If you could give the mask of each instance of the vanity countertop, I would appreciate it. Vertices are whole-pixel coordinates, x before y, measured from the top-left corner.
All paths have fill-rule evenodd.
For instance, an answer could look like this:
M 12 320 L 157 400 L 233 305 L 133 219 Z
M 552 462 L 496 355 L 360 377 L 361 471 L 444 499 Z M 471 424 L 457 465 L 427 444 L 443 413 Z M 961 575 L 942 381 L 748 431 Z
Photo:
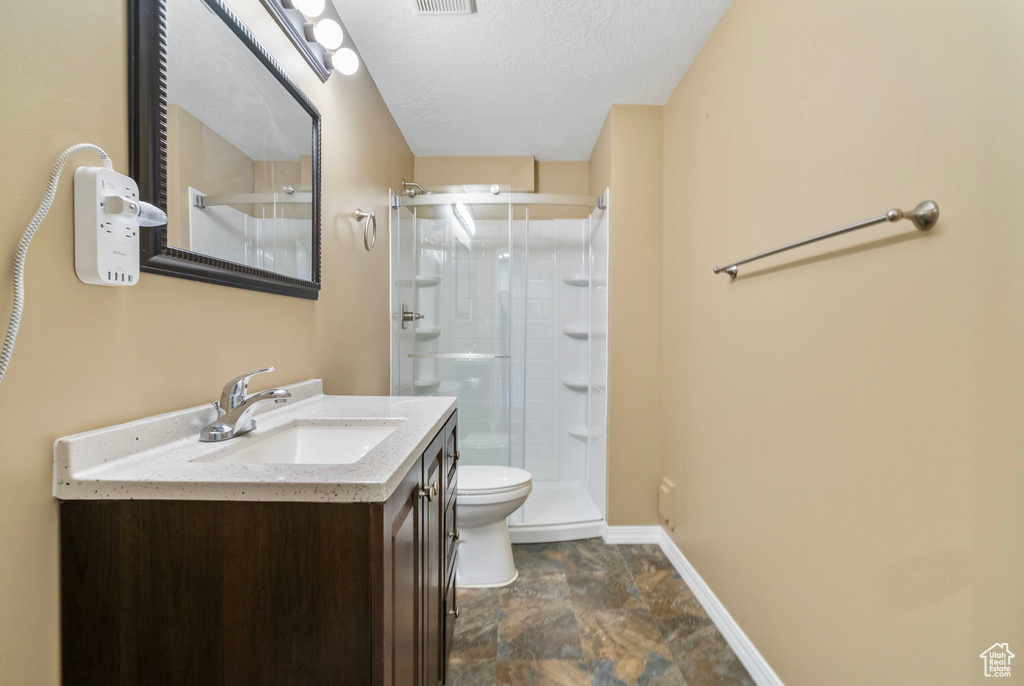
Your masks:
M 58 439 L 54 444 L 54 497 L 65 500 L 104 499 L 286 501 L 311 502 L 385 502 L 457 407 L 455 397 L 324 396 L 320 379 L 285 387 L 293 394 L 289 402 L 258 411 L 256 431 L 218 443 L 199 442 L 199 430 L 218 417 L 212 403 Z M 402 420 L 397 429 L 354 464 L 239 464 L 220 460 L 264 437 L 269 432 L 301 422 L 334 422 L 344 424 L 344 420 L 380 420 L 382 424 Z

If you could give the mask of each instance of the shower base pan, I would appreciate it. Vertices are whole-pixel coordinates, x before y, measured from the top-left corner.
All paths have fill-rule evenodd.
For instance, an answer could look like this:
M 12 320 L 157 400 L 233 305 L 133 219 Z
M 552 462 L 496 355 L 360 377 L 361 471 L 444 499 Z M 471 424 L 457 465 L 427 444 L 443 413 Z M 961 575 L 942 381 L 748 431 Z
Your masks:
M 513 543 L 535 543 L 577 540 L 602 536 L 605 528 L 604 519 L 599 509 L 590 496 L 584 484 L 579 482 L 535 481 L 532 493 L 520 511 L 510 518 L 509 532 Z

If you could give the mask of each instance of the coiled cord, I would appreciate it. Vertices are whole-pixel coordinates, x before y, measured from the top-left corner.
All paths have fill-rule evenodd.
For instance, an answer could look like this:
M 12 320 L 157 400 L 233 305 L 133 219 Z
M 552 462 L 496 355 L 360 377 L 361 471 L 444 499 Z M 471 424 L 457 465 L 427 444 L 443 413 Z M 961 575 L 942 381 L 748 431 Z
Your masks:
M 49 211 L 54 200 L 60 176 L 69 159 L 81 151 L 91 150 L 99 155 L 105 168 L 113 169 L 112 160 L 103 149 L 93 144 L 77 144 L 66 149 L 57 159 L 53 167 L 45 195 L 41 204 L 22 236 L 15 254 L 13 276 L 14 288 L 13 293 L 14 305 L 0 355 L 0 383 L 3 380 L 12 356 L 14 346 L 24 309 L 25 289 L 24 282 L 26 258 L 29 246 L 36 232 Z

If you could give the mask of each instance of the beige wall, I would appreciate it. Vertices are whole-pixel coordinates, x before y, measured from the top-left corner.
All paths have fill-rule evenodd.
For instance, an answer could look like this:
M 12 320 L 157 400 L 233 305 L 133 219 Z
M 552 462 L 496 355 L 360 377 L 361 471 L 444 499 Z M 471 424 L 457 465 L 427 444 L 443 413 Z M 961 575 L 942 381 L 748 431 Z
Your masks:
M 500 184 L 509 186 L 515 191 L 573 195 L 589 195 L 589 163 L 585 161 L 536 161 L 531 157 L 417 157 L 415 163 L 415 181 L 428 189 L 455 185 Z M 530 205 L 531 219 L 582 218 L 588 217 L 591 211 L 584 207 Z
M 589 163 L 585 161 L 536 161 L 531 157 L 416 157 L 415 163 L 415 181 L 427 188 L 455 185 L 498 184 L 509 185 L 513 190 L 542 193 L 585 195 L 589 194 Z
M 591 157 L 589 171 L 591 194 L 598 195 L 610 186 L 610 206 L 608 424 L 608 523 L 612 525 L 648 525 L 657 523 L 657 509 L 654 497 L 661 474 L 662 432 L 661 416 L 662 360 L 662 107 L 614 105 L 610 111 Z
M 675 540 L 788 686 L 984 683 L 979 653 L 998 640 L 1024 655 L 1024 353 L 1024 207 L 1017 201 L 1024 178 L 1024 4 L 1014 0 L 975 3 L 952 0 L 736 0 L 665 108 L 664 354 L 665 470 L 680 485 Z M 943 216 L 930 234 L 920 234 L 908 223 L 880 226 L 741 268 L 739 280 L 712 274 L 712 266 L 927 198 L 938 201 Z
M 379 235 L 376 250 L 366 253 L 351 213 L 357 206 L 387 216 L 387 189 L 413 174 L 412 156 L 365 69 L 352 78 L 336 75 L 322 86 L 258 0 L 232 0 L 231 5 L 319 108 L 323 118 L 323 290 L 318 303 L 146 274 L 131 288 L 88 287 L 77 280 L 73 269 L 72 180 L 74 166 L 99 164 L 95 156 L 83 153 L 65 171 L 55 204 L 32 245 L 27 268 L 27 307 L 13 361 L 0 392 L 0 683 L 12 686 L 56 684 L 59 678 L 57 507 L 51 497 L 52 441 L 60 436 L 213 400 L 230 375 L 272 364 L 280 371 L 259 380 L 260 388 L 322 376 L 330 393 L 383 394 L 388 392 L 388 248 L 386 230 Z M 8 7 L 0 50 L 0 204 L 4 209 L 4 228 L 0 233 L 0 312 L 5 326 L 9 310 L 10 260 L 19 237 L 40 202 L 54 158 L 71 143 L 94 142 L 109 151 L 119 171 L 128 171 L 125 2 L 83 0 L 59 3 L 59 12 L 41 4 L 21 3 Z M 218 318 L 208 316 L 215 302 Z
M 589 194 L 589 163 L 585 161 L 537 161 L 534 166 L 536 193 L 585 196 Z M 587 218 L 592 212 L 594 207 L 586 207 L 531 205 L 529 209 L 529 218 L 537 220 L 564 218 Z
M 167 236 L 169 245 L 191 250 L 189 230 L 189 187 L 194 188 L 207 195 L 252 193 L 255 186 L 256 169 L 254 160 L 185 109 L 175 104 L 168 104 L 167 109 L 167 187 L 168 207 Z M 235 207 L 240 211 L 252 214 L 252 205 Z M 127 173 L 128 169 L 121 169 L 121 173 Z
M 534 164 L 536 184 L 536 192 L 541 193 L 577 195 L 589 195 L 589 163 L 585 161 L 539 161 Z
M 513 191 L 531 192 L 535 190 L 534 161 L 533 156 L 488 157 L 416 157 L 415 162 L 415 176 L 414 181 L 427 188 L 455 185 L 491 184 L 509 185 Z

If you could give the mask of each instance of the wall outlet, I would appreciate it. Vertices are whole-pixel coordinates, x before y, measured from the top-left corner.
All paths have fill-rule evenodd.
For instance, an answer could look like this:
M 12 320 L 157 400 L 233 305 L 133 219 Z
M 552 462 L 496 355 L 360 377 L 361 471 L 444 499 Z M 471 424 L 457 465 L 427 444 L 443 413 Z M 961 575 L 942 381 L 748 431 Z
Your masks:
M 671 530 L 675 530 L 675 484 L 668 477 L 663 477 L 659 487 L 658 500 L 658 511 L 661 522 Z
M 139 220 L 140 208 L 137 185 L 133 179 L 103 167 L 79 167 L 75 174 L 75 267 L 78 278 L 86 284 L 113 286 L 131 286 L 138 282 L 140 257 Z

